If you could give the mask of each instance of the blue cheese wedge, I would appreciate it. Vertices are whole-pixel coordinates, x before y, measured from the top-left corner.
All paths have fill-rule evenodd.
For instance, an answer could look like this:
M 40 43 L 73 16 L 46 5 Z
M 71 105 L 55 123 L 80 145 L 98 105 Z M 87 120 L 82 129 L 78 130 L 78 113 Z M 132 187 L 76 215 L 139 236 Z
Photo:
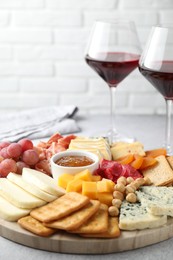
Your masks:
M 168 202 L 169 200 L 173 202 L 173 187 L 163 187 L 147 186 L 144 186 L 140 187 L 140 190 L 145 193 L 156 197 L 160 199 L 160 201 L 163 201 Z
M 160 216 L 156 216 L 148 212 L 146 206 L 141 204 L 140 202 L 136 203 L 130 203 L 126 201 L 123 201 L 122 205 L 121 205 L 119 221 L 119 228 L 123 230 L 140 230 L 148 228 L 154 228 L 162 226 L 167 223 L 167 217 L 166 215 Z
M 148 212 L 154 215 L 159 216 L 164 215 L 173 217 L 173 191 L 172 187 L 168 188 L 169 187 L 142 187 L 141 190 L 143 191 L 138 191 L 136 192 L 138 200 L 144 205 L 146 206 Z

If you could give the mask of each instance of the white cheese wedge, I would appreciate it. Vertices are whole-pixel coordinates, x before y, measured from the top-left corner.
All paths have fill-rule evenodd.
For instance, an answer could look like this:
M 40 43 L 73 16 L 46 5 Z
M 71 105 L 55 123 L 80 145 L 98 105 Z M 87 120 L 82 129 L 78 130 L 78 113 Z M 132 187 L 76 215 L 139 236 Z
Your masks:
M 27 192 L 15 184 L 14 184 L 11 182 L 6 178 L 0 178 L 0 195 L 11 203 L 17 207 L 27 209 L 32 209 L 36 207 L 42 206 L 42 205 L 46 204 L 46 202 L 38 198 Z
M 112 158 L 112 157 L 109 144 L 108 145 L 108 141 L 103 138 L 90 138 L 82 137 L 78 137 L 72 140 L 71 141 L 69 146 L 69 150 L 84 150 L 92 152 L 96 154 L 99 154 L 99 159 L 105 158 L 103 159 L 111 160 Z
M 0 197 L 0 217 L 5 220 L 10 221 L 17 221 L 18 219 L 27 215 L 30 213 L 30 210 L 26 209 L 19 208 L 10 203 L 9 201 L 5 199 L 1 196 Z
M 126 201 L 123 201 L 120 211 L 119 224 L 120 229 L 125 230 L 139 230 L 149 228 L 154 228 L 162 226 L 167 223 L 167 216 L 155 216 L 147 212 L 146 206 L 145 206 L 140 203 L 130 203 Z
M 137 197 L 140 202 L 144 205 L 146 206 L 148 212 L 152 214 L 157 216 L 161 216 L 164 215 L 173 217 L 173 203 L 169 203 L 170 200 L 168 199 L 164 199 L 162 200 L 152 195 L 150 195 L 146 193 L 140 191 L 136 191 Z
M 36 186 L 27 182 L 23 179 L 21 175 L 10 172 L 7 176 L 7 179 L 11 181 L 13 183 L 17 185 L 26 191 L 43 200 L 47 202 L 50 202 L 56 199 L 58 197 L 54 195 L 52 195 L 40 189 Z
M 22 178 L 27 182 L 38 187 L 40 189 L 50 194 L 58 197 L 63 195 L 64 193 L 65 195 L 65 190 L 57 185 L 56 184 L 55 180 L 51 177 L 41 172 L 28 168 L 23 168 L 22 174 Z

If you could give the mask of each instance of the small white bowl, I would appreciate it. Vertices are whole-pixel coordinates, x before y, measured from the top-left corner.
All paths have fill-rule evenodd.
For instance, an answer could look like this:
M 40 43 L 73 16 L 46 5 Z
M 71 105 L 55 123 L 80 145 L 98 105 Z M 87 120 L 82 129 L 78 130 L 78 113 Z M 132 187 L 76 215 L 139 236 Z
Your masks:
M 62 152 L 56 154 L 53 156 L 52 157 L 50 163 L 51 161 L 51 169 L 52 175 L 56 182 L 58 181 L 59 176 L 63 174 L 64 173 L 75 174 L 87 169 L 92 173 L 98 168 L 99 164 L 99 160 L 98 156 L 93 153 L 85 151 L 77 150 L 70 150 Z M 92 164 L 85 166 L 73 167 L 65 166 L 61 166 L 55 163 L 57 160 L 64 156 L 76 156 L 84 156 L 88 157 L 94 161 Z

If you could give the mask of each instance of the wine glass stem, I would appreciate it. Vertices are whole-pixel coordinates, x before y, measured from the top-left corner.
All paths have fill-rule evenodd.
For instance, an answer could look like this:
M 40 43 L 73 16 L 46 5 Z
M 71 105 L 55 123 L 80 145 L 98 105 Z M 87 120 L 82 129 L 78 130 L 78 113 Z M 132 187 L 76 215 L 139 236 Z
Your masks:
M 165 139 L 165 144 L 168 156 L 169 155 L 170 155 L 172 151 L 171 150 L 171 116 L 172 104 L 172 100 L 169 100 L 165 99 L 166 103 L 166 124 Z
M 110 136 L 110 142 L 113 143 L 113 140 L 116 133 L 117 133 L 115 125 L 116 125 L 115 122 L 115 95 L 116 87 L 109 87 L 110 91 L 110 121 L 111 119 L 110 124 L 111 133 Z

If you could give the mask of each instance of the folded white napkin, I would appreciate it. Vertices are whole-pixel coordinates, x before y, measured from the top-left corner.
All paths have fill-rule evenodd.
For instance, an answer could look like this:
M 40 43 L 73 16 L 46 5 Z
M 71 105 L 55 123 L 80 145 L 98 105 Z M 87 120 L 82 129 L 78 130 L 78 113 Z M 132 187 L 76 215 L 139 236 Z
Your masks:
M 80 131 L 80 129 L 77 124 L 73 117 L 79 109 L 74 106 L 51 106 L 49 107 L 43 107 L 11 113 L 6 115 L 0 115 L 0 141 L 7 140 L 13 142 L 23 138 L 37 139 L 42 138 L 48 137 L 57 132 L 61 134 L 65 134 L 74 133 Z

